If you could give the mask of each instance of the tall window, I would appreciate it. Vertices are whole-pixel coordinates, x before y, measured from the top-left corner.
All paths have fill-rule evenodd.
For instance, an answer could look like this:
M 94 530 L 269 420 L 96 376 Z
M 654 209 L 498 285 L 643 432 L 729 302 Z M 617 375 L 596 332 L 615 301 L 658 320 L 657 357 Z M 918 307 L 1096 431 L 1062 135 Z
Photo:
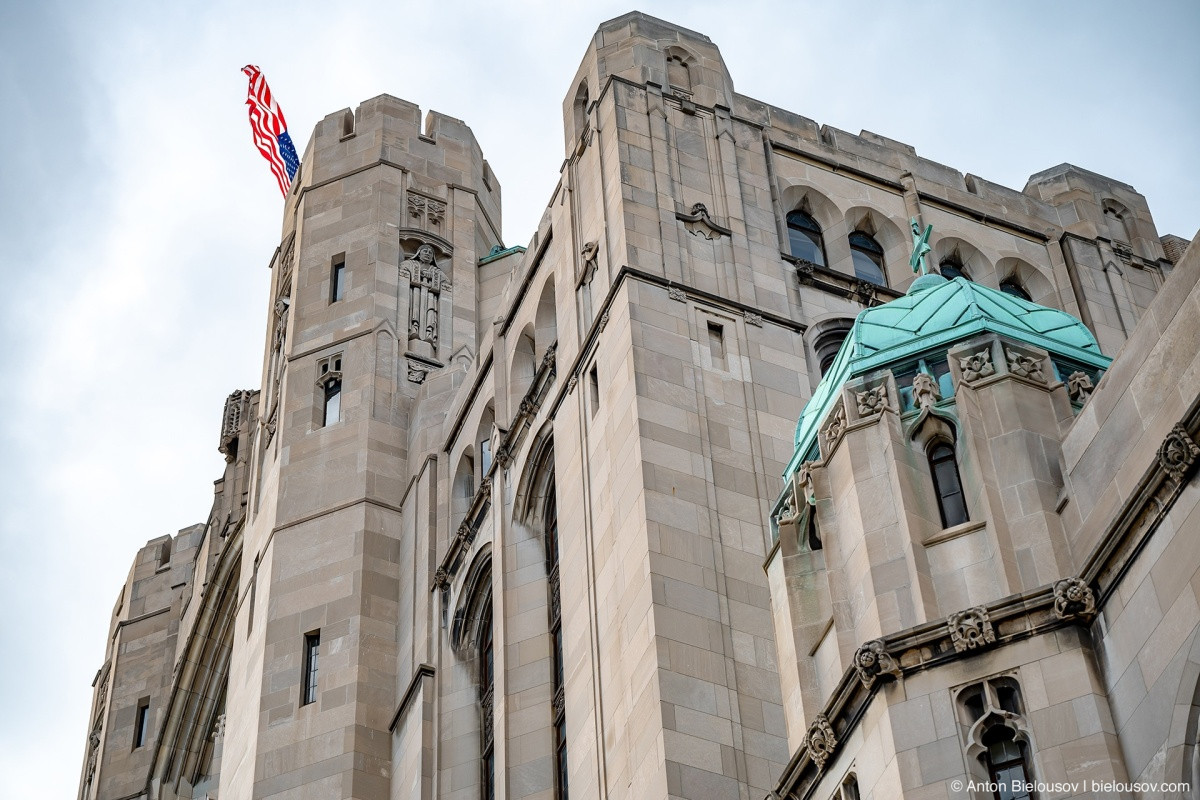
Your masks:
M 136 749 L 142 747 L 147 743 L 149 735 L 149 698 L 145 698 L 139 701 L 135 717 L 134 736 L 133 748 Z
M 1027 301 L 1031 301 L 1031 297 L 1027 291 L 1014 279 L 1008 279 L 1000 283 L 1000 291 L 1004 293 Z
M 480 709 L 481 717 L 481 795 L 484 800 L 491 800 L 495 793 L 494 716 L 494 646 L 492 600 L 490 592 L 483 603 L 479 634 Z
M 1031 744 L 1021 706 L 1019 686 L 1012 676 L 997 676 L 968 687 L 958 694 L 959 718 L 964 730 L 968 757 L 973 772 L 980 780 L 984 777 L 994 785 L 992 796 L 997 800 L 1031 800 L 1032 796 L 1025 787 L 1033 781 L 1030 758 Z
M 544 516 L 549 599 L 549 624 L 552 652 L 552 722 L 554 731 L 555 789 L 555 800 L 566 800 L 568 780 L 567 747 L 565 720 L 565 702 L 564 669 L 559 567 L 559 548 L 556 489 L 553 479 L 548 484 Z
M 953 447 L 944 441 L 939 441 L 929 449 L 929 462 L 943 527 L 948 528 L 967 522 L 968 518 L 963 490 Z
M 823 247 L 823 238 L 820 226 L 811 216 L 803 211 L 797 210 L 788 214 L 787 219 L 790 252 L 792 256 L 805 260 L 822 267 L 826 265 Z
M 337 302 L 343 300 L 345 295 L 346 270 L 345 269 L 345 254 L 334 257 L 331 268 L 330 293 L 330 302 Z
M 318 676 L 318 665 L 320 649 L 320 631 L 304 635 L 304 654 L 301 705 L 307 705 L 315 702 L 317 698 Z
M 856 231 L 850 234 L 849 239 L 855 273 L 858 278 L 875 284 L 886 285 L 886 281 L 884 269 L 883 250 L 873 237 L 861 231 Z
M 1031 796 L 1024 788 L 1029 782 L 1029 776 L 1021 746 L 1015 739 L 1015 730 L 1003 725 L 993 725 L 984 733 L 982 740 L 987 749 L 985 759 L 991 781 L 997 785 L 995 793 L 996 800 L 1028 800 Z
M 319 362 L 318 370 L 319 374 L 318 382 L 320 415 L 317 421 L 323 426 L 328 426 L 340 421 L 340 409 L 342 389 L 341 354 L 324 359 Z

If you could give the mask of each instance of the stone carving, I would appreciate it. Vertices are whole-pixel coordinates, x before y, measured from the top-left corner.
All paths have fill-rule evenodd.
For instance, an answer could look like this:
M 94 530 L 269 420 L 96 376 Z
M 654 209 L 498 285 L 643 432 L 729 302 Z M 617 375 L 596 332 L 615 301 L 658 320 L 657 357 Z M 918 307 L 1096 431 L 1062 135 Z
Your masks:
M 870 282 L 857 278 L 851 291 L 852 297 L 868 307 L 872 306 L 876 299 L 878 286 Z
M 1157 456 L 1160 466 L 1176 481 L 1181 481 L 1200 455 L 1200 449 L 1182 424 L 1176 424 L 1164 440 L 1157 452 Z
M 265 427 L 267 435 L 267 445 L 271 442 L 277 430 L 279 410 L 278 405 L 276 405 L 266 423 L 265 422 Z
M 870 689 L 876 680 L 885 676 L 900 677 L 900 669 L 894 658 L 887 651 L 883 640 L 877 639 L 866 642 L 854 653 L 853 664 L 864 687 Z
M 763 319 L 760 314 L 748 311 L 744 311 L 744 319 L 746 324 L 758 327 L 762 327 L 763 323 Z
M 444 567 L 438 567 L 435 573 L 434 580 L 434 587 L 445 591 L 450 586 L 450 575 Z
M 940 389 L 936 380 L 929 374 L 919 371 L 912 380 L 913 400 L 916 407 L 924 409 L 932 406 L 941 399 Z
M 526 397 L 522 399 L 519 405 L 518 414 L 522 417 L 532 417 L 537 413 L 538 407 L 527 395 Z
M 227 463 L 231 463 L 235 460 L 237 453 L 236 443 L 238 439 L 240 427 L 244 416 L 247 412 L 250 397 L 252 393 L 250 390 L 236 390 L 227 397 L 222 417 L 222 425 L 218 450 L 224 455 Z
M 218 744 L 222 742 L 225 734 L 226 722 L 226 714 L 222 713 L 215 719 L 211 736 L 213 741 Z
M 582 268 L 576 286 L 580 286 L 589 284 L 593 277 L 598 265 L 598 253 L 599 251 L 598 242 L 586 242 L 581 251 L 583 262 Z
M 408 372 L 408 380 L 414 383 L 419 384 L 423 383 L 428 374 L 428 370 L 409 361 Z
M 408 195 L 408 208 L 409 216 L 421 227 L 428 229 L 441 229 L 444 223 L 446 208 L 446 204 L 441 201 L 423 196 L 410 191 Z
M 542 370 L 554 368 L 556 356 L 556 343 L 552 343 L 547 349 L 543 356 L 541 367 Z
M 609 320 L 609 312 L 606 310 L 599 320 L 599 331 L 603 332 Z
M 730 236 L 733 231 L 716 223 L 711 217 L 704 203 L 694 203 L 689 214 L 677 212 L 676 217 L 683 222 L 686 229 L 692 234 L 710 240 L 718 239 L 722 236 Z
M 802 503 L 810 504 L 815 504 L 815 492 L 812 474 L 812 468 L 813 462 L 803 462 L 797 469 L 794 475 L 794 482 L 796 486 L 800 488 L 801 492 Z
M 1111 244 L 1113 251 L 1118 257 L 1122 261 L 1127 264 L 1131 264 L 1132 260 L 1132 251 L 1131 246 L 1123 242 L 1113 240 Z
M 87 764 L 85 783 L 91 784 L 95 771 L 98 757 L 100 741 L 100 731 L 98 729 L 92 731 L 89 737 L 89 752 Z
M 972 381 L 993 375 L 995 370 L 991 360 L 991 351 L 985 348 L 977 353 L 959 358 L 963 381 Z
M 686 302 L 686 295 L 683 290 L 673 286 L 668 288 L 668 295 L 670 299 L 680 302 Z
M 568 380 L 567 387 L 568 393 L 573 393 L 577 385 L 578 381 L 578 375 L 572 374 Z
M 294 262 L 294 252 L 295 234 L 293 233 L 287 238 L 280 261 L 281 269 L 277 285 L 282 286 L 288 285 L 290 277 L 292 273 Z
M 1093 593 L 1087 583 L 1078 578 L 1070 577 L 1057 581 L 1054 585 L 1054 613 L 1060 619 L 1065 619 L 1073 617 L 1090 616 L 1095 610 L 1095 602 Z
M 804 741 L 804 745 L 812 761 L 816 764 L 818 771 L 823 771 L 825 765 L 838 743 L 828 719 L 824 713 L 819 713 L 810 727 Z
M 509 449 L 506 445 L 502 444 L 495 450 L 495 457 L 496 461 L 501 468 L 507 470 L 511 465 L 513 460 L 512 455 Z
M 1067 378 L 1067 387 L 1069 396 L 1072 401 L 1078 403 L 1085 403 L 1090 397 L 1094 389 L 1094 385 L 1090 376 L 1086 373 L 1082 371 L 1075 371 Z
M 880 413 L 887 407 L 888 398 L 886 383 L 861 392 L 856 392 L 856 397 L 859 415 L 864 417 Z
M 436 265 L 433 246 L 423 243 L 413 257 L 404 261 L 400 267 L 400 275 L 410 280 L 409 340 L 421 340 L 429 343 L 436 353 L 439 327 L 439 304 L 441 291 L 450 291 L 451 285 L 445 273 Z
M 948 619 L 948 627 L 952 642 L 957 653 L 973 649 L 981 648 L 996 641 L 995 634 L 987 610 L 982 607 L 976 607 L 950 615 Z
M 494 729 L 494 711 L 493 707 L 494 699 L 492 687 L 489 687 L 481 699 L 480 706 L 482 729 L 483 741 L 489 744 L 493 741 Z
M 802 284 L 808 284 L 812 282 L 818 265 L 810 261 L 802 259 L 797 259 L 796 262 L 797 275 L 799 280 Z
M 846 414 L 844 406 L 839 404 L 830 416 L 826 425 L 822 432 L 827 447 L 831 447 L 839 439 L 846 429 Z
M 1023 354 L 1014 350 L 1005 348 L 1005 353 L 1009 372 L 1017 376 L 1045 383 L 1045 377 L 1042 370 L 1042 359 Z

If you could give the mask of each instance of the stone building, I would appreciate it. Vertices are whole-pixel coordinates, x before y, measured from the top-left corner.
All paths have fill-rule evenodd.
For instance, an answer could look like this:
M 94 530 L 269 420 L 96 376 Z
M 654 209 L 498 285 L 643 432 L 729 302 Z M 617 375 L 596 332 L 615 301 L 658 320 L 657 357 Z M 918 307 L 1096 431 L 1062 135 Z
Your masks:
M 262 386 L 229 395 L 218 440 L 227 462 L 208 521 L 145 545 L 120 593 L 96 687 L 79 788 L 83 800 L 218 798 L 577 798 L 948 797 L 951 782 L 1005 770 L 1028 777 L 1190 780 L 1195 770 L 1200 669 L 1196 456 L 1200 425 L 1200 254 L 1179 237 L 1160 237 L 1143 197 L 1129 185 L 1065 164 L 1034 175 L 1020 192 L 921 158 L 912 147 L 866 131 L 853 135 L 737 94 L 716 46 L 704 36 L 634 12 L 599 26 L 563 103 L 566 162 L 528 247 L 500 242 L 501 188 L 466 123 L 383 95 L 318 123 L 287 201 L 266 310 Z M 928 277 L 912 280 L 912 219 L 931 227 Z

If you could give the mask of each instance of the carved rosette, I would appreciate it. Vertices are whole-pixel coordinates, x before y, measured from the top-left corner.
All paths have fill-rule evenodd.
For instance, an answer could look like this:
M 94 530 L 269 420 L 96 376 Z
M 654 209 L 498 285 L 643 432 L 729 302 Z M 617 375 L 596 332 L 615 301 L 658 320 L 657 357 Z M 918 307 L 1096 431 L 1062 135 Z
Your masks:
M 854 667 L 864 687 L 870 689 L 877 680 L 888 676 L 899 678 L 901 674 L 900 669 L 894 658 L 887 651 L 883 640 L 877 639 L 866 642 L 858 648 L 854 655 L 853 660 Z
M 1045 378 L 1042 368 L 1042 359 L 1023 354 L 1015 350 L 1005 348 L 1005 354 L 1009 372 L 1014 375 L 1045 383 Z
M 1067 378 L 1067 387 L 1069 396 L 1072 401 L 1081 404 L 1086 402 L 1090 397 L 1094 389 L 1094 385 L 1090 376 L 1086 373 L 1082 371 L 1075 371 Z
M 825 441 L 826 449 L 831 449 L 845 432 L 847 424 L 846 414 L 844 406 L 839 404 L 829 416 L 825 426 L 820 433 Z
M 1175 481 L 1182 481 L 1200 455 L 1200 449 L 1182 424 L 1176 424 L 1160 446 L 1157 453 L 1158 463 Z
M 856 392 L 856 398 L 859 416 L 865 417 L 881 413 L 887 406 L 888 400 L 886 383 L 861 392 Z
M 912 384 L 914 405 L 921 409 L 935 405 L 941 398 L 940 390 L 937 382 L 930 374 L 919 372 L 913 377 Z
M 828 719 L 824 713 L 819 713 L 810 727 L 804 741 L 804 745 L 812 761 L 816 764 L 818 771 L 823 771 L 826 763 L 834 751 L 838 743 Z
M 1090 617 L 1095 611 L 1095 601 L 1093 592 L 1086 582 L 1078 578 L 1070 577 L 1057 581 L 1054 585 L 1054 614 L 1060 619 L 1065 619 L 1077 617 Z
M 950 615 L 948 619 L 948 626 L 951 639 L 956 651 L 961 653 L 968 650 L 981 648 L 996 641 L 995 633 L 986 609 L 982 607 L 976 607 Z
M 962 379 L 969 382 L 993 375 L 996 371 L 992 363 L 990 350 L 985 348 L 979 352 L 960 358 L 959 363 L 962 373 Z

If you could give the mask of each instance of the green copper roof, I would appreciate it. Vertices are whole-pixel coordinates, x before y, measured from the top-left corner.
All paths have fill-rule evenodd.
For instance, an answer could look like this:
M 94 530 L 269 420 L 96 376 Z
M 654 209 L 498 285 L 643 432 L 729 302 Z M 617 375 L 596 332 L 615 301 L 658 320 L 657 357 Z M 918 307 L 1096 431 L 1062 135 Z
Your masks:
M 1083 323 L 1068 314 L 959 278 L 949 281 L 939 275 L 929 274 L 916 279 L 905 296 L 860 313 L 829 369 L 801 414 L 795 436 L 796 452 L 784 473 L 785 480 L 797 468 L 815 441 L 818 424 L 833 405 L 846 381 L 863 374 L 914 360 L 925 353 L 949 348 L 986 330 L 1042 348 L 1054 355 L 1104 370 L 1112 360 L 1102 355 L 1095 339 Z

